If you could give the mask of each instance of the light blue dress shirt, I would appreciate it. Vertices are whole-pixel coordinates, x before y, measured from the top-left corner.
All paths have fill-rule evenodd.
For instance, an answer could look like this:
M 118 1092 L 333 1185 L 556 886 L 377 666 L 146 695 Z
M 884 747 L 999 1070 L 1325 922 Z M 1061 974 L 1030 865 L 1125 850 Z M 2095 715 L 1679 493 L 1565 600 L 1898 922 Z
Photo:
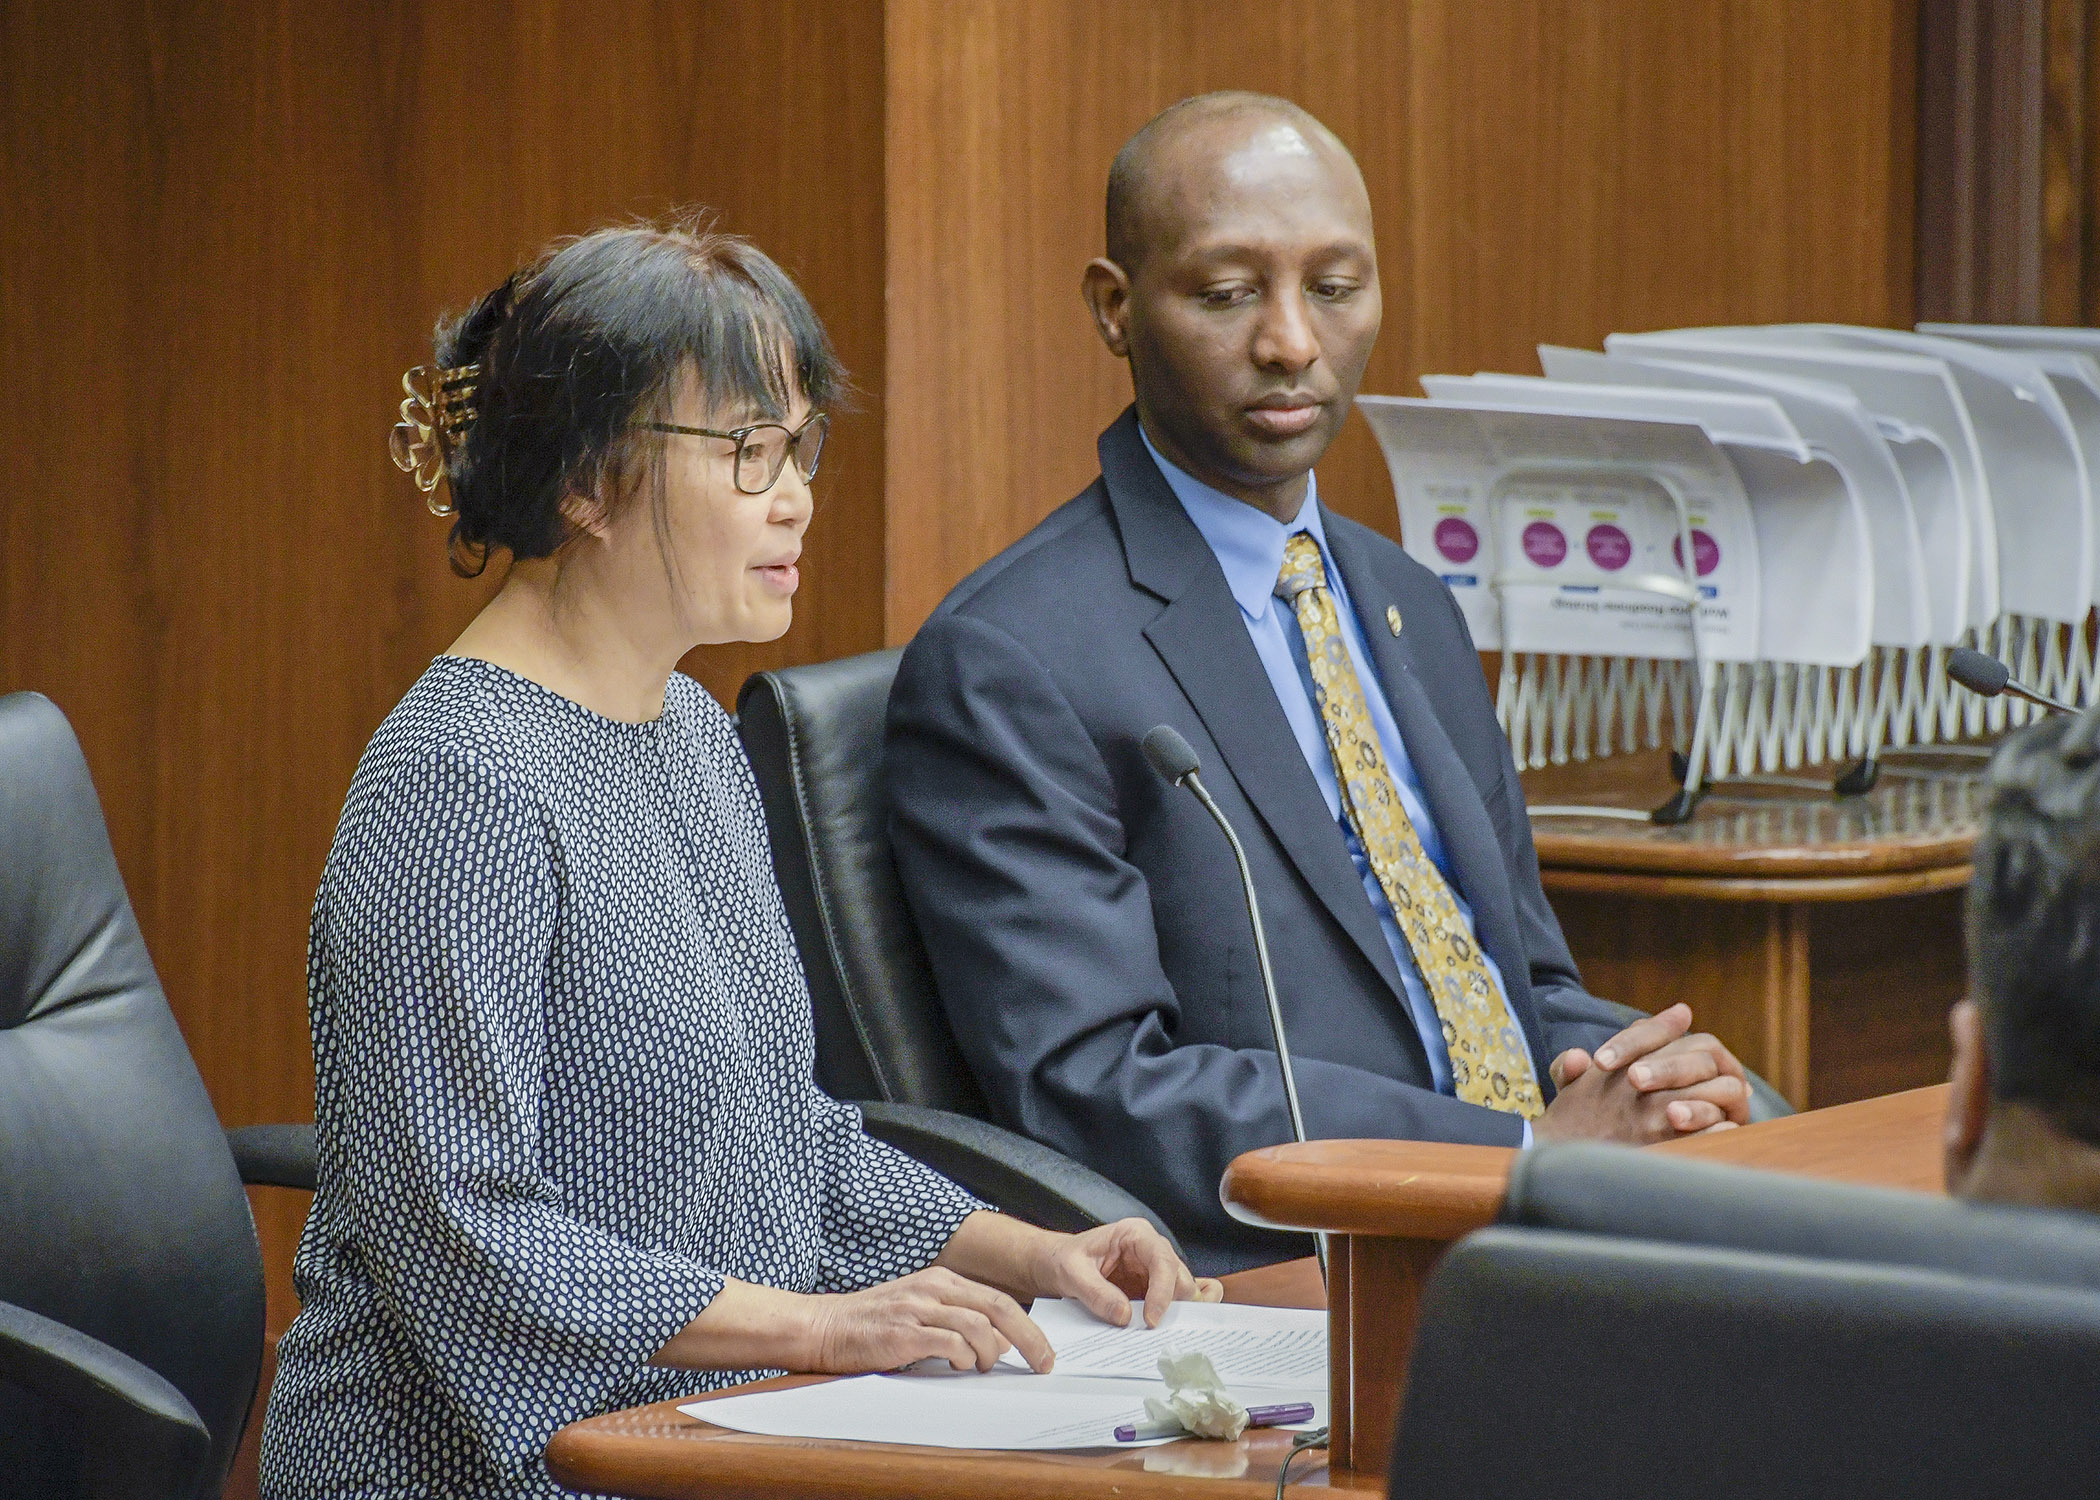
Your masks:
M 1319 547 L 1349 655 L 1364 692 L 1370 716 L 1402 804 L 1426 852 L 1449 885 L 1469 936 L 1473 936 L 1473 915 L 1451 872 L 1445 849 L 1389 705 L 1345 583 L 1326 542 L 1314 476 L 1309 473 L 1307 495 L 1297 518 L 1288 525 L 1191 477 L 1163 457 L 1140 428 L 1147 451 L 1218 560 L 1279 703 L 1342 836 L 1399 969 L 1410 1015 L 1425 1048 L 1436 1090 L 1449 1096 L 1456 1093 L 1440 1020 L 1395 915 L 1360 840 L 1346 818 L 1296 615 L 1273 596 L 1289 536 L 1304 531 Z M 1506 994 L 1498 966 L 1475 941 L 1497 990 Z M 1532 1144 L 1531 1123 L 1524 1122 L 1523 1145 Z

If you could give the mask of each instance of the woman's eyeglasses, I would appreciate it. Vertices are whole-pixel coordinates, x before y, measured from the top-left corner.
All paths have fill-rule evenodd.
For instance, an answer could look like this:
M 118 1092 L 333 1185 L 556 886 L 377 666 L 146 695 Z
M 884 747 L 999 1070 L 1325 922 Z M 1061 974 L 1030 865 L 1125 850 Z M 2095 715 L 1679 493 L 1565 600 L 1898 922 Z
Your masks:
M 791 430 L 781 423 L 757 423 L 726 431 L 658 422 L 644 423 L 648 430 L 681 435 L 706 436 L 733 441 L 736 445 L 734 477 L 738 490 L 749 495 L 764 495 L 774 486 L 791 452 L 802 480 L 811 482 L 816 474 L 828 427 L 828 414 L 815 412 L 799 429 Z

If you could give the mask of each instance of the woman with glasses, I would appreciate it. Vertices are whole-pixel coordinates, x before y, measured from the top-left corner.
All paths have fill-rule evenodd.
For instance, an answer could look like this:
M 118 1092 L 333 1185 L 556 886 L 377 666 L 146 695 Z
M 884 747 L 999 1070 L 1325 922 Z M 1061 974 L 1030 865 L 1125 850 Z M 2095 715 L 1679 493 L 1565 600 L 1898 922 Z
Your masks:
M 696 645 L 774 639 L 787 630 L 827 417 L 844 377 L 807 302 L 776 265 L 746 242 L 691 226 L 607 229 L 557 246 L 438 331 L 436 368 L 411 371 L 394 455 L 452 522 L 454 567 L 477 573 L 493 551 L 510 558 L 500 591 L 384 721 L 355 773 L 313 911 L 308 961 L 321 1171 L 294 1273 L 303 1309 L 284 1338 L 263 1441 L 263 1492 L 268 1496 L 557 1495 L 540 1455 L 553 1431 L 580 1416 L 718 1387 L 769 1370 L 870 1371 L 931 1357 L 987 1369 L 1009 1345 L 1043 1368 L 1050 1352 L 1015 1298 L 1073 1295 L 1120 1322 L 1140 1295 L 1154 1321 L 1172 1297 L 1210 1296 L 1143 1220 L 1062 1236 L 1011 1221 L 862 1131 L 857 1113 L 816 1090 L 809 998 L 775 883 L 757 792 L 728 717 L 676 664 Z

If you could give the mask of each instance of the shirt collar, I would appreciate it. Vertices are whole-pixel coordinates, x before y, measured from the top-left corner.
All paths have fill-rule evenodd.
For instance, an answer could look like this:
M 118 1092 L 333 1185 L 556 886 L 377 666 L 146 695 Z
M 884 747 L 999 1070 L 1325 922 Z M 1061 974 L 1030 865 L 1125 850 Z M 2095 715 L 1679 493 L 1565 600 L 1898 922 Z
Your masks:
M 1226 495 L 1185 472 L 1163 457 L 1140 425 L 1140 439 L 1176 497 L 1217 558 L 1233 596 L 1249 620 L 1265 619 L 1282 566 L 1289 536 L 1302 531 L 1312 536 L 1325 558 L 1327 552 L 1315 476 L 1309 471 L 1306 498 L 1297 517 L 1286 526 L 1252 505 Z

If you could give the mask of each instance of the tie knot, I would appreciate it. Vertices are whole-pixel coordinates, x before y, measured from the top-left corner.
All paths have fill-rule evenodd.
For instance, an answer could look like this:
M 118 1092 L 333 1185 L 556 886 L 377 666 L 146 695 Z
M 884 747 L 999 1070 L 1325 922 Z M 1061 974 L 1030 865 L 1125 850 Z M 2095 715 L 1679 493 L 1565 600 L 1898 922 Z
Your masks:
M 1300 594 L 1312 589 L 1325 588 L 1327 583 L 1323 561 L 1317 544 L 1309 534 L 1301 531 L 1288 538 L 1275 592 L 1278 597 L 1294 602 Z

